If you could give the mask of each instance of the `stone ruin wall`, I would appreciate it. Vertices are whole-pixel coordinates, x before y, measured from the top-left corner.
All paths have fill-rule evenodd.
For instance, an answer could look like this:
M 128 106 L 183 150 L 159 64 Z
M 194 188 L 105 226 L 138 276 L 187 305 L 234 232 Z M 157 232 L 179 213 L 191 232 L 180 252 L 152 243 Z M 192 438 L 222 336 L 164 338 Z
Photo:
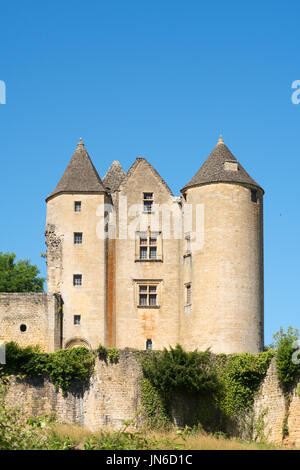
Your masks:
M 8 403 L 20 405 L 33 415 L 39 415 L 55 413 L 57 421 L 72 424 L 76 423 L 93 431 L 101 429 L 119 429 L 125 420 L 134 420 L 138 425 L 142 423 L 140 381 L 142 377 L 142 372 L 138 353 L 125 349 L 120 352 L 119 362 L 115 364 L 105 362 L 97 359 L 96 363 L 95 372 L 91 380 L 89 388 L 85 389 L 81 386 L 76 386 L 64 397 L 60 391 L 56 392 L 54 386 L 48 380 L 36 379 L 26 381 L 11 377 L 6 398 Z M 296 386 L 292 390 L 287 422 L 289 434 L 283 442 L 282 437 L 282 427 L 286 413 L 285 399 L 278 382 L 274 358 L 261 385 L 254 402 L 255 420 L 263 413 L 266 413 L 264 420 L 265 424 L 264 433 L 269 441 L 279 445 L 283 444 L 300 447 L 300 399 L 297 395 Z

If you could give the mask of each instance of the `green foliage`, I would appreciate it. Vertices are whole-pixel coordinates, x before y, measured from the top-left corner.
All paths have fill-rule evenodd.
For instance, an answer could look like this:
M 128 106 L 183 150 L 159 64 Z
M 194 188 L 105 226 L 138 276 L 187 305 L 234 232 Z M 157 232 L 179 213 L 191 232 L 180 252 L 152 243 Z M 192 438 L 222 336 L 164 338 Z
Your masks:
M 218 383 L 216 374 L 211 359 L 211 354 L 209 351 L 201 352 L 196 351 L 190 352 L 185 352 L 179 344 L 174 349 L 171 347 L 169 352 L 166 348 L 160 353 L 154 353 L 143 360 L 142 365 L 144 375 L 163 397 L 168 398 L 171 391 L 178 390 L 182 390 L 188 392 L 197 392 L 201 394 L 210 393 L 216 393 L 218 389 Z
M 257 354 L 243 353 L 245 354 L 218 355 L 216 359 L 218 371 L 218 379 L 222 385 L 220 388 L 218 399 L 219 406 L 223 414 L 227 417 L 235 415 L 242 411 L 249 410 L 253 405 L 254 395 L 266 373 L 274 353 L 273 351 L 267 351 Z
M 141 401 L 147 417 L 146 423 L 149 428 L 167 429 L 170 425 L 171 421 L 168 415 L 168 413 L 164 402 L 156 388 L 155 388 L 147 378 L 143 378 L 140 384 L 142 397 Z
M 5 373 L 19 373 L 31 377 L 35 377 L 48 376 L 58 390 L 60 387 L 65 395 L 72 381 L 79 381 L 84 382 L 88 380 L 94 371 L 95 357 L 87 348 L 82 347 L 78 347 L 68 350 L 60 350 L 54 353 L 44 353 L 40 352 L 39 348 L 35 346 L 29 346 L 22 349 L 16 342 L 11 342 L 6 345 L 6 365 L 2 367 Z
M 183 448 L 184 440 L 180 435 L 175 438 L 166 437 L 165 439 L 160 438 L 159 440 L 151 436 L 147 436 L 144 432 L 140 431 L 131 432 L 127 428 L 129 423 L 124 422 L 124 426 L 121 430 L 113 432 L 105 431 L 101 431 L 98 435 L 87 440 L 84 445 L 84 450 L 157 450 L 161 450 L 162 446 L 165 447 L 179 450 Z M 179 437 L 180 442 L 177 441 Z
M 31 419 L 27 417 L 20 407 L 16 406 L 6 406 L 4 398 L 4 388 L 2 384 L 0 386 L 0 450 L 40 450 L 45 448 L 47 441 L 47 436 L 44 431 L 47 421 L 46 417 Z
M 117 349 L 113 348 L 109 348 L 107 353 L 107 357 L 111 363 L 117 363 L 119 359 L 119 353 Z
M 256 355 L 248 353 L 227 355 L 223 354 L 215 356 L 208 351 L 202 352 L 195 351 L 191 352 L 184 351 L 178 344 L 175 349 L 171 348 L 162 352 L 153 352 L 145 357 L 142 362 L 144 378 L 141 385 L 142 393 L 142 404 L 148 416 L 148 421 L 155 427 L 159 427 L 158 423 L 170 421 L 170 401 L 174 392 L 187 394 L 186 399 L 189 403 L 193 403 L 193 425 L 199 422 L 208 430 L 213 430 L 213 426 L 217 424 L 222 427 L 222 423 L 229 418 L 236 417 L 241 413 L 251 409 L 255 394 L 268 368 L 274 351 L 267 351 Z
M 43 292 L 43 286 L 45 279 L 38 277 L 40 272 L 36 265 L 31 265 L 29 260 L 21 260 L 16 263 L 15 261 L 16 255 L 13 253 L 4 253 L 0 252 L 0 292 Z
M 100 344 L 97 349 L 96 351 L 100 359 L 105 360 L 107 359 L 108 352 L 106 348 L 101 344 Z
M 286 334 L 281 326 L 279 331 L 273 335 L 274 341 L 274 345 L 277 350 L 276 358 L 276 362 L 278 377 L 280 382 L 283 387 L 286 387 L 292 383 L 297 375 L 300 373 L 300 368 L 299 364 L 293 363 L 292 356 L 296 349 L 292 344 L 299 339 L 299 330 L 291 327 L 288 327 Z

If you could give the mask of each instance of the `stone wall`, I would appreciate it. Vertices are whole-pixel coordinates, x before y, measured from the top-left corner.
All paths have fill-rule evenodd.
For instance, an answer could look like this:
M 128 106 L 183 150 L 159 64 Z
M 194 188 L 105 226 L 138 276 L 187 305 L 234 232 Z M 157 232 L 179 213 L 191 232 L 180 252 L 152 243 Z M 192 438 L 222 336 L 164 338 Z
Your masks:
M 96 369 L 89 387 L 85 388 L 81 385 L 74 385 L 65 398 L 61 392 L 56 392 L 52 383 L 38 379 L 24 381 L 11 376 L 7 394 L 7 402 L 20 405 L 33 415 L 40 415 L 55 412 L 56 418 L 59 422 L 70 423 L 76 423 L 94 431 L 104 428 L 109 429 L 119 429 L 125 420 L 134 420 L 138 425 L 142 423 L 143 417 L 141 405 L 141 394 L 139 384 L 142 374 L 138 353 L 126 350 L 120 351 L 119 363 L 115 364 L 98 360 L 96 362 Z M 278 382 L 275 363 L 274 359 L 255 398 L 254 407 L 255 420 L 265 413 L 264 420 L 265 424 L 264 433 L 269 441 L 279 445 L 284 444 L 300 448 L 300 400 L 296 392 L 296 383 L 291 392 L 291 400 L 287 416 L 288 436 L 282 441 L 282 428 L 286 413 L 286 406 L 284 396 Z M 181 397 L 177 397 L 172 406 L 172 413 L 175 425 L 184 425 L 182 417 L 190 419 L 196 409 L 195 401 Z M 206 416 L 208 420 L 219 419 L 203 400 L 202 406 L 208 409 Z
M 5 342 L 16 341 L 20 346 L 35 345 L 39 345 L 43 350 L 51 352 L 57 350 L 60 346 L 60 317 L 61 313 L 60 304 L 60 299 L 59 295 L 40 293 L 0 293 L 0 340 Z
M 295 383 L 290 392 L 290 403 L 287 405 L 283 391 L 278 381 L 275 360 L 273 359 L 266 375 L 255 398 L 254 405 L 255 417 L 257 420 L 259 416 L 265 413 L 264 421 L 265 425 L 264 432 L 268 440 L 277 444 L 283 444 L 300 447 L 300 399 L 297 394 L 297 384 Z M 282 439 L 283 431 L 283 424 L 286 416 L 288 433 L 284 440 Z
M 119 362 L 114 364 L 100 360 L 96 360 L 95 372 L 88 387 L 75 383 L 65 398 L 60 391 L 56 391 L 54 385 L 47 380 L 39 379 L 21 380 L 13 376 L 9 377 L 9 385 L 7 390 L 6 399 L 8 404 L 18 404 L 31 415 L 40 415 L 54 413 L 58 422 L 69 423 L 76 423 L 93 431 L 103 428 L 119 429 L 125 420 L 136 419 L 139 423 L 140 397 L 139 382 L 142 373 L 140 365 L 135 353 L 125 350 L 120 352 Z

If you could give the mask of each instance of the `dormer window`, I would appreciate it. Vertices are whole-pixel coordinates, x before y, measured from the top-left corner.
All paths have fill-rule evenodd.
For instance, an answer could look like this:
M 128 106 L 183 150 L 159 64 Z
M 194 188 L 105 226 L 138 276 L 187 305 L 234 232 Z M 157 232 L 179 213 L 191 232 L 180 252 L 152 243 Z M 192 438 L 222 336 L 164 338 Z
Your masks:
M 225 161 L 224 163 L 224 167 L 225 171 L 238 171 L 238 162 L 230 161 Z
M 152 211 L 153 203 L 153 193 L 143 193 L 143 208 L 144 212 L 149 213 L 153 212 Z

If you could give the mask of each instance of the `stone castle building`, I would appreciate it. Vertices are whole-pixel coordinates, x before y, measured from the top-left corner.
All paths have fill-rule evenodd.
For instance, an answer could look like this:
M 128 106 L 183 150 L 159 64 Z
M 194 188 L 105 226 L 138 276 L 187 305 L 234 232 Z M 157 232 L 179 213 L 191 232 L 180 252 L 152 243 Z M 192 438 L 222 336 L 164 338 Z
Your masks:
M 47 351 L 82 345 L 95 349 L 100 344 L 110 347 L 143 349 L 147 348 L 160 349 L 180 343 L 187 350 L 211 348 L 213 352 L 260 352 L 263 344 L 263 190 L 248 174 L 221 139 L 196 174 L 181 190 L 181 196 L 174 196 L 168 185 L 145 158 L 137 158 L 126 174 L 118 161 L 114 162 L 101 180 L 81 140 L 57 187 L 47 198 L 46 242 L 47 248 L 47 294 L 0 294 L 0 339 L 6 341 L 14 340 L 23 345 L 39 343 Z

